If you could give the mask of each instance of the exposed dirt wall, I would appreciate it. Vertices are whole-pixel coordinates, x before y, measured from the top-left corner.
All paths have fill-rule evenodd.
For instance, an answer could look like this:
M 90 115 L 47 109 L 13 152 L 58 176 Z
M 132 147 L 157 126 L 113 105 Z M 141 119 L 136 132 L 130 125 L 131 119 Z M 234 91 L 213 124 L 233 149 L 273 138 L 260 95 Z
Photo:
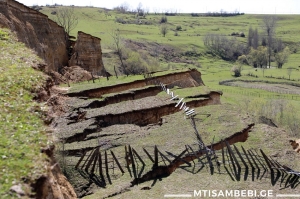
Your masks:
M 137 80 L 137 81 L 122 84 L 118 85 L 103 87 L 87 90 L 80 92 L 75 92 L 67 94 L 71 97 L 80 96 L 82 96 L 92 98 L 98 98 L 105 94 L 122 92 L 126 90 L 144 87 L 150 84 L 154 84 L 155 82 L 154 81 L 162 82 L 168 86 L 168 88 L 171 88 L 175 86 L 184 87 L 182 88 L 204 85 L 204 84 L 201 78 L 201 73 L 195 69 L 190 70 L 182 72 L 176 72 L 160 76 L 158 76 L 152 79 Z
M 40 199 L 76 199 L 77 197 L 75 192 L 73 188 L 66 178 L 62 173 L 60 167 L 56 161 L 53 153 L 54 151 L 54 146 L 48 148 L 42 149 L 42 152 L 46 153 L 48 156 L 50 160 L 48 165 L 47 166 L 47 176 L 43 176 L 38 179 L 34 186 L 35 196 L 33 197 Z
M 111 114 L 103 116 L 100 116 L 96 117 L 98 121 L 104 121 L 105 125 L 122 124 L 136 124 L 142 126 L 154 123 L 158 123 L 160 120 L 160 118 L 166 115 L 172 114 L 181 110 L 177 107 L 175 107 L 176 102 L 170 104 L 164 105 L 158 107 L 154 107 L 147 109 L 143 109 L 135 111 L 123 113 L 121 114 Z M 218 99 L 206 98 L 207 99 L 198 100 L 200 99 L 193 100 L 186 103 L 186 106 L 191 107 L 198 107 L 215 104 L 220 104 L 217 102 L 221 100 Z M 220 98 L 220 96 L 213 96 L 216 98 Z
M 35 50 L 39 56 L 46 61 L 47 65 L 47 69 L 57 71 L 61 67 L 67 65 L 68 61 L 67 49 L 66 36 L 64 29 L 56 23 L 51 20 L 47 16 L 24 5 L 16 1 L 12 0 L 0 0 L 0 27 L 8 28 L 16 32 L 17 36 L 20 41 L 24 43 L 30 48 Z
M 93 36 L 80 31 L 78 33 L 77 40 L 72 51 L 72 55 L 69 61 L 69 65 L 71 66 L 76 65 L 80 66 L 84 69 L 91 72 L 95 75 L 101 75 L 105 76 L 106 75 L 102 59 L 102 53 L 100 44 L 101 40 L 102 39 Z

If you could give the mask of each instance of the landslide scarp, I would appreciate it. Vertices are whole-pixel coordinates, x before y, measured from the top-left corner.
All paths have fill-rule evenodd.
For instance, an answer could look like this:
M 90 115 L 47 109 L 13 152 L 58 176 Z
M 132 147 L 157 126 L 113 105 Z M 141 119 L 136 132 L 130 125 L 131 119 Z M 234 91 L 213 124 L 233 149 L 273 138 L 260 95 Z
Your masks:
M 71 111 L 56 118 L 52 124 L 55 129 L 57 138 L 63 141 L 63 153 L 67 162 L 74 167 L 79 157 L 83 154 L 91 150 L 96 146 L 100 146 L 102 150 L 106 150 L 121 147 L 141 138 L 145 138 L 150 135 L 152 131 L 159 131 L 160 127 L 169 121 L 166 117 L 181 111 L 184 116 L 184 112 L 179 107 L 175 107 L 179 99 L 173 100 L 156 82 L 163 82 L 174 94 L 178 93 L 181 97 L 185 97 L 186 106 L 193 108 L 209 105 L 220 104 L 220 97 L 222 93 L 203 89 L 203 82 L 201 79 L 201 73 L 194 69 L 192 70 L 171 72 L 167 74 L 163 75 L 115 85 L 90 89 L 83 89 L 79 91 L 66 93 L 70 97 L 66 102 L 71 107 Z M 89 182 L 76 184 L 71 178 L 71 182 L 75 183 L 75 189 L 80 197 L 90 192 L 90 185 L 86 186 Z

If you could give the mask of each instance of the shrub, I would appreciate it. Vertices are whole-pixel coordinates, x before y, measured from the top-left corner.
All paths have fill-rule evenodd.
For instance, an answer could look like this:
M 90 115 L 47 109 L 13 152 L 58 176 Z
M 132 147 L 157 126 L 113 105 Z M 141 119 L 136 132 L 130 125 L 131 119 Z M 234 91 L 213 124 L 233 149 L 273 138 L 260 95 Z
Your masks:
M 115 21 L 119 23 L 125 24 L 126 22 L 123 18 L 119 17 L 116 17 Z
M 179 35 L 177 31 L 175 31 L 174 36 L 179 36 Z
M 248 62 L 247 57 L 246 55 L 242 55 L 238 57 L 237 62 L 240 64 L 247 64 L 248 66 Z
M 151 57 L 146 60 L 146 61 L 148 65 L 147 67 L 147 71 L 150 72 L 155 72 L 159 70 L 160 63 L 159 62 L 157 59 L 153 58 L 152 59 Z
M 163 36 L 164 38 L 167 33 L 168 31 L 168 26 L 166 24 L 162 24 L 160 28 L 160 31 Z
M 167 23 L 167 17 L 166 16 L 162 16 L 160 20 L 160 23 Z
M 240 66 L 236 66 L 236 65 L 232 67 L 231 72 L 233 72 L 235 77 L 240 77 L 241 75 L 242 67 Z
M 176 27 L 176 31 L 181 31 L 182 29 L 183 28 L 179 25 L 177 26 Z
M 125 62 L 126 71 L 130 74 L 136 75 L 137 74 L 142 74 L 146 72 L 147 72 L 147 64 L 142 58 L 138 52 L 130 51 L 129 54 L 128 58 Z
M 229 39 L 228 37 L 217 34 L 213 34 L 209 33 L 204 38 L 204 45 L 207 47 L 211 54 L 217 55 L 221 57 L 223 59 L 229 61 L 235 61 L 239 58 L 238 57 L 246 53 L 247 49 L 245 45 L 241 43 L 235 38 L 233 38 Z

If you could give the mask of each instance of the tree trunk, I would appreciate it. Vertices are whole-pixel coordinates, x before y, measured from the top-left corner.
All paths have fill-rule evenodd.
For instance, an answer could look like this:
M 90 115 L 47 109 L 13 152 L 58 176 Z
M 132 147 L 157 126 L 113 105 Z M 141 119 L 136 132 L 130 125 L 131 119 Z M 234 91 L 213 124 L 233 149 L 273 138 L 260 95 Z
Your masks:
M 118 79 L 117 71 L 116 70 L 115 66 L 114 64 L 114 69 L 115 75 L 117 78 Z
M 91 72 L 92 79 L 93 83 L 95 83 L 93 73 Z

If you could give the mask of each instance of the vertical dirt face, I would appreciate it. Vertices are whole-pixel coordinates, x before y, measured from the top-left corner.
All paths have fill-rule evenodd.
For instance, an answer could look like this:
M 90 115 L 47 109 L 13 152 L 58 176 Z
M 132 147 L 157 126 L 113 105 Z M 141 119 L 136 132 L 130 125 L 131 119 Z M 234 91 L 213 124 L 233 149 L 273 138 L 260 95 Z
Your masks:
M 103 87 L 77 92 L 69 93 L 68 96 L 73 97 L 82 96 L 92 98 L 98 98 L 105 94 L 115 93 L 125 91 L 130 89 L 134 89 L 144 87 L 148 85 L 155 84 L 155 81 L 157 81 L 167 85 L 168 88 L 172 88 L 176 86 L 183 88 L 199 86 L 204 85 L 204 84 L 201 78 L 201 73 L 195 69 L 194 69 L 187 71 L 170 73 L 165 75 L 159 76 L 156 77 L 152 79 L 148 79 L 138 80 L 131 82 L 122 84 Z
M 57 71 L 63 66 L 67 65 L 68 59 L 67 51 L 66 34 L 63 28 L 43 14 L 13 0 L 0 0 L 0 27 L 8 28 L 16 32 L 17 36 L 20 41 L 24 43 L 30 48 L 36 51 L 39 56 L 46 61 L 49 70 Z
M 76 65 L 80 66 L 84 69 L 93 73 L 93 74 L 100 75 L 105 75 L 105 72 L 102 60 L 102 53 L 100 44 L 101 40 L 101 39 L 85 33 L 80 31 L 78 33 L 77 40 L 74 46 L 72 53 L 72 55 L 69 61 L 69 65 L 71 66 Z
M 72 199 L 76 199 L 77 197 L 75 192 L 73 188 L 64 175 L 63 175 L 61 170 L 59 166 L 54 157 L 54 146 L 48 148 L 42 149 L 42 152 L 46 153 L 50 160 L 48 165 L 47 166 L 47 176 L 42 176 L 37 180 L 33 186 L 35 194 L 34 198 L 57 198 Z
M 8 28 L 15 32 L 19 40 L 24 43 L 30 48 L 37 52 L 38 56 L 45 60 L 47 65 L 46 72 L 52 71 L 59 72 L 61 68 L 68 65 L 68 53 L 69 45 L 74 45 L 74 42 L 68 42 L 68 36 L 63 27 L 60 26 L 55 22 L 48 18 L 49 17 L 14 0 L 0 0 L 0 27 Z M 82 32 L 78 32 L 78 39 L 75 44 L 70 62 L 70 65 L 76 65 L 80 66 L 86 70 L 98 75 L 105 75 L 105 71 L 102 60 L 102 53 L 100 43 L 101 39 Z

